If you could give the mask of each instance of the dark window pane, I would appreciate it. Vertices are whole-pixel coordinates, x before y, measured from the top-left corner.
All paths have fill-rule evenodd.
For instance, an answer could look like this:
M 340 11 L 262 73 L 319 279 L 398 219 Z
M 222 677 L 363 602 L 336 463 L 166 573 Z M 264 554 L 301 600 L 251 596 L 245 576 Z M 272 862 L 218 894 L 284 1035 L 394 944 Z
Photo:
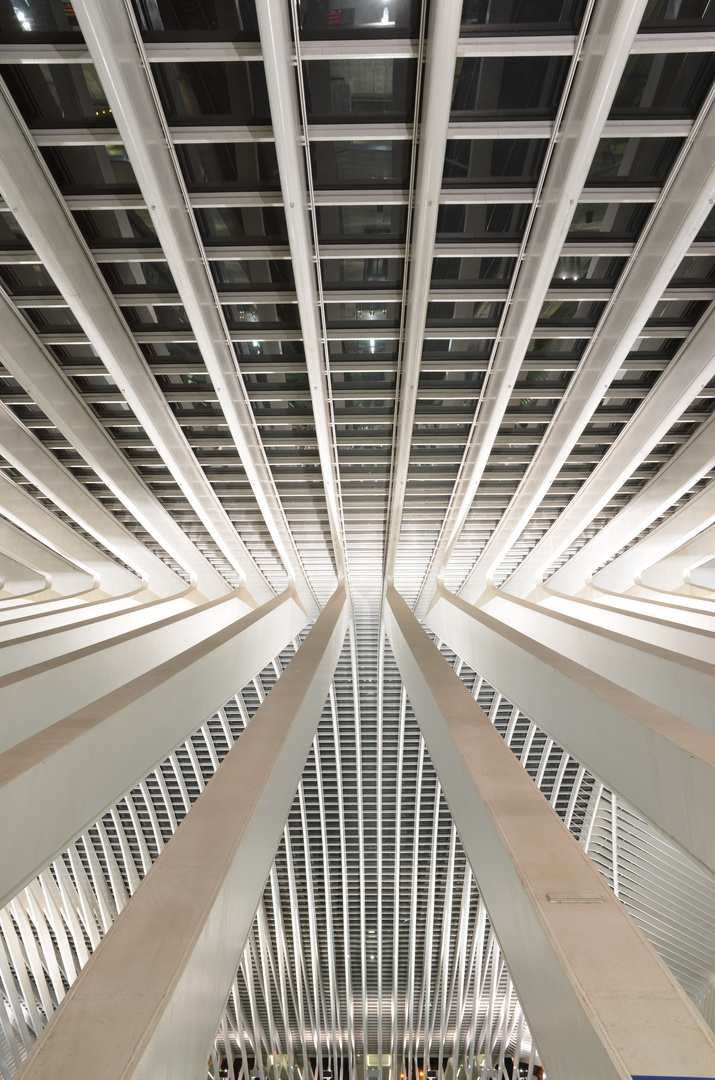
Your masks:
M 5 65 L 0 68 L 0 72 L 25 120 L 29 125 L 43 120 L 53 123 L 68 123 L 97 124 L 103 127 L 114 127 L 114 121 L 102 87 L 92 64 L 39 64 L 35 65 Z
M 468 257 L 457 257 L 434 259 L 432 271 L 432 283 L 438 289 L 441 283 L 458 281 L 464 284 L 480 284 L 484 283 L 505 284 L 510 281 L 515 265 L 515 260 L 511 258 L 493 257 L 476 258 Z
M 299 0 L 299 17 L 301 33 L 310 38 L 311 33 L 329 31 L 331 35 L 344 37 L 368 29 L 386 33 L 397 30 L 416 32 L 419 18 L 419 0 L 353 0 Z
M 211 208 L 196 211 L 196 217 L 202 237 L 207 242 L 230 243 L 245 240 L 260 244 L 261 239 L 276 238 L 287 239 L 285 216 L 282 208 Z
M 98 241 L 125 242 L 130 244 L 136 241 L 157 244 L 156 234 L 148 210 L 110 210 L 76 211 L 74 215 L 85 239 L 90 243 Z
M 681 262 L 670 284 L 681 282 L 689 284 L 695 284 L 699 282 L 709 283 L 715 280 L 715 256 L 688 256 Z
M 255 31 L 257 27 L 255 0 L 203 0 L 199 3 L 194 0 L 132 0 L 134 9 L 143 32 L 162 32 L 174 34 L 199 34 L 213 32 L 232 37 L 243 32 Z
M 651 29 L 656 30 L 664 26 L 676 24 L 681 28 L 686 28 L 687 24 L 692 23 L 694 28 L 702 28 L 715 25 L 715 10 L 711 0 L 649 0 L 644 16 L 642 26 L 643 30 Z
M 246 324 L 256 324 L 266 328 L 280 324 L 287 324 L 297 329 L 300 324 L 298 309 L 296 303 L 276 304 L 261 304 L 248 303 L 244 304 L 223 304 L 223 310 L 228 326 L 246 330 Z
M 57 287 L 49 274 L 41 264 L 21 264 L 8 266 L 0 266 L 0 281 L 2 285 L 10 295 L 35 294 L 41 293 L 52 294 L 58 293 Z
M 695 116 L 715 76 L 715 56 L 708 54 L 632 55 L 628 61 L 613 104 L 612 116 L 627 116 L 648 110 L 649 115 L 678 116 Z
M 12 246 L 30 247 L 23 231 L 14 216 L 10 211 L 0 211 L 0 245 L 8 247 Z
M 325 307 L 327 324 L 331 326 L 341 325 L 360 326 L 375 324 L 376 333 L 379 333 L 379 326 L 383 327 L 388 326 L 393 327 L 399 325 L 400 309 L 401 304 L 385 302 L 377 300 L 373 302 L 368 299 L 364 299 L 360 302 L 354 303 L 332 303 L 326 302 Z
M 467 181 L 485 184 L 497 179 L 507 179 L 517 181 L 532 181 L 538 178 L 547 145 L 545 140 L 485 140 L 451 140 L 447 141 L 444 171 L 444 181 L 446 185 L 458 185 Z
M 60 38 L 67 34 L 77 35 L 79 31 L 78 23 L 71 3 L 60 0 L 0 0 L 0 32 L 9 39 L 24 37 L 29 34 L 42 34 Z
M 528 206 L 499 204 L 495 205 L 477 204 L 479 205 L 441 205 L 438 212 L 437 233 L 439 239 L 477 239 L 481 237 L 520 238 L 523 233 L 528 215 Z
M 465 0 L 462 20 L 464 28 L 474 28 L 487 25 L 491 30 L 496 27 L 512 29 L 511 24 L 518 24 L 519 32 L 524 33 L 528 26 L 541 29 L 553 27 L 563 30 L 573 29 L 579 26 L 582 18 L 585 0 L 541 0 L 537 3 L 533 0 Z
M 266 285 L 272 289 L 276 285 L 294 286 L 294 279 L 291 260 L 284 260 L 257 260 L 245 261 L 233 260 L 229 261 L 221 260 L 211 260 L 210 265 L 216 284 L 233 286 L 242 284 L 254 286 Z
M 123 291 L 138 292 L 142 290 L 175 292 L 176 288 L 173 277 L 166 263 L 162 262 L 137 262 L 133 261 L 124 263 L 104 263 L 99 266 L 112 290 L 119 294 Z
M 400 120 L 411 119 L 414 107 L 416 64 L 411 60 L 381 59 L 364 59 L 360 60 L 319 60 L 306 62 L 304 66 L 307 106 L 310 119 L 339 116 L 377 116 Z
M 257 143 L 181 144 L 174 146 L 186 184 L 196 189 L 252 189 L 260 186 L 279 190 L 280 184 L 275 148 L 273 142 Z
M 595 184 L 632 182 L 636 183 L 651 182 L 660 183 L 667 175 L 682 145 L 682 140 L 658 137 L 652 138 L 609 138 L 600 140 L 587 179 L 587 183 Z
M 617 280 L 626 262 L 625 258 L 569 256 L 562 256 L 558 261 L 554 274 L 553 283 L 560 286 L 574 282 L 581 284 L 590 283 L 594 285 L 611 284 Z
M 351 259 L 334 259 L 322 260 L 321 265 L 323 283 L 327 290 L 332 286 L 343 286 L 353 284 L 371 285 L 378 284 L 401 285 L 403 272 L 403 261 L 398 259 L 371 258 L 367 259 L 353 258 Z
M 391 205 L 370 206 L 369 205 L 351 206 L 317 207 L 319 239 L 324 240 L 346 236 L 358 238 L 395 239 L 404 237 L 406 226 L 406 207 Z
M 587 239 L 593 236 L 607 234 L 621 238 L 632 238 L 638 235 L 652 208 L 648 204 L 578 203 L 569 230 L 569 237 Z
M 427 315 L 427 322 L 433 326 L 441 326 L 453 323 L 463 325 L 475 322 L 484 323 L 490 325 L 497 323 L 502 312 L 503 304 L 489 301 L 462 301 L 458 302 L 438 301 L 432 301 L 428 304 Z
M 43 149 L 42 152 L 55 180 L 63 192 L 87 193 L 115 188 L 123 189 L 132 188 L 138 190 L 138 185 L 123 144 L 106 146 L 83 146 Z
M 159 95 L 168 119 L 174 121 L 193 120 L 210 117 L 213 123 L 222 121 L 241 124 L 270 123 L 270 111 L 263 67 L 261 63 L 213 63 L 180 63 L 154 64 L 152 68 Z
M 385 141 L 312 141 L 310 149 L 314 182 L 317 187 L 331 187 L 370 184 L 389 185 L 408 184 L 411 146 L 408 141 Z
M 530 116 L 550 116 L 554 114 L 563 87 L 568 66 L 567 58 L 545 57 L 524 57 L 504 58 L 491 57 L 487 58 L 458 58 L 455 74 L 455 85 L 451 109 L 455 114 L 486 115 L 509 112 L 526 113 Z

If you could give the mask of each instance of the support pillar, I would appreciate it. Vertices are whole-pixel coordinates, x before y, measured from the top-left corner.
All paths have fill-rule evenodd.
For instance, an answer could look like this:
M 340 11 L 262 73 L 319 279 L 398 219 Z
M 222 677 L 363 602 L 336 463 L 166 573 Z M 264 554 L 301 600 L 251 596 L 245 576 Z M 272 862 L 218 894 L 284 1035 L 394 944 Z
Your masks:
M 428 626 L 460 656 L 612 790 L 616 792 L 710 869 L 715 870 L 715 836 L 712 826 L 715 815 L 715 735 L 703 731 L 554 650 L 500 622 L 442 589 L 426 620 Z
M 55 1080 L 74 1080 L 79 1075 L 90 1075 L 96 1080 L 194 1080 L 204 1074 L 212 1044 L 315 732 L 345 637 L 348 612 L 344 587 L 338 588 L 309 635 L 167 847 L 67 995 L 24 1066 L 24 1080 L 39 1080 L 50 1072 Z
M 394 588 L 388 589 L 387 628 L 400 671 L 534 1037 L 550 1080 L 630 1080 L 631 1076 L 715 1077 L 715 1037 L 567 829 L 524 771 L 454 671 L 449 666 Z

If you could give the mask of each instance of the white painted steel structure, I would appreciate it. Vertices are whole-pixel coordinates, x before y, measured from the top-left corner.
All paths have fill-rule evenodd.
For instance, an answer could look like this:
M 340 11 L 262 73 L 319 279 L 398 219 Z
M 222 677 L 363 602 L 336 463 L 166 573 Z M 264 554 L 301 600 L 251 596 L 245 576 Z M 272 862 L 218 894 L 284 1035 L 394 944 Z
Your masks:
M 713 362 L 715 17 L 707 0 L 465 0 L 0 0 L 0 805 L 3 819 L 0 924 L 0 1074 L 13 1078 L 63 998 L 68 1003 L 28 1069 L 58 1069 L 61 1039 L 81 1044 L 92 1071 L 125 1076 L 110 1049 L 111 1006 L 91 1021 L 78 1002 L 112 950 L 127 959 L 122 1005 L 160 1049 L 154 1074 L 238 1080 L 502 1080 L 544 1065 L 549 1080 L 668 1073 L 715 1078 L 715 882 L 712 687 L 715 678 Z M 233 822 L 203 799 L 163 860 L 160 854 L 221 763 L 240 771 L 240 736 L 279 679 L 262 715 L 293 694 L 281 671 L 299 645 L 294 672 L 308 665 L 337 604 L 350 630 L 335 629 L 330 670 L 305 715 L 304 739 L 283 781 L 269 781 L 264 829 L 252 885 L 228 902 L 214 959 L 202 966 L 206 1000 L 175 999 L 169 1033 L 132 1006 L 143 952 L 112 933 L 83 978 L 77 978 L 119 914 L 130 927 L 155 888 L 170 921 L 172 874 L 187 874 L 191 829 L 230 847 Z M 518 937 L 518 922 L 550 912 L 537 888 L 519 916 L 504 898 L 518 860 L 520 790 L 585 875 L 617 922 L 576 936 L 600 955 L 578 985 L 553 975 L 554 1012 L 600 1018 L 575 1051 L 568 1024 L 545 1020 L 533 980 L 567 952 L 568 904 L 543 921 L 552 953 Z M 515 828 L 508 861 L 496 872 L 465 809 L 489 791 L 483 763 L 458 784 L 433 727 L 451 715 L 451 692 L 491 746 L 509 778 L 493 807 L 493 828 Z M 666 1013 L 689 1028 L 679 1058 L 656 1006 L 610 1007 L 637 992 L 636 965 L 608 966 L 617 924 L 662 984 Z M 199 886 L 220 898 L 222 870 L 205 843 Z M 425 706 L 417 654 L 438 665 L 431 712 Z M 421 618 L 457 674 L 448 677 L 408 607 Z M 613 1002 L 597 1002 L 599 977 L 614 979 Z M 158 860 L 135 905 L 126 903 Z

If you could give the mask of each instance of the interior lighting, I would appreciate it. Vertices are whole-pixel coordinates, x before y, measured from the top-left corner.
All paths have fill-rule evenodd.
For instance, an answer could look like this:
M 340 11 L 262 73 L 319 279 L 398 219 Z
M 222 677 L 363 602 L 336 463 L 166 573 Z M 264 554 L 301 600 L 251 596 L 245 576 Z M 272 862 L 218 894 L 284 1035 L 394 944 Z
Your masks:
M 17 7 L 14 7 L 14 12 L 24 31 L 32 31 L 32 24 L 26 12 Z

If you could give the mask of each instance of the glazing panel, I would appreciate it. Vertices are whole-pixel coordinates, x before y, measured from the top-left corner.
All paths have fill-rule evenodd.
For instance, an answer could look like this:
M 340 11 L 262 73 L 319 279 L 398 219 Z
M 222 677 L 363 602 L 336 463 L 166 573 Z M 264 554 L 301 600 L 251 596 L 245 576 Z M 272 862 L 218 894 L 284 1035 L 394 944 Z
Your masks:
M 0 211 L 0 244 L 3 246 L 13 246 L 30 247 L 23 231 L 13 214 L 9 210 Z
M 490 324 L 497 324 L 504 304 L 492 302 L 466 300 L 457 302 L 443 301 L 432 301 L 428 304 L 427 315 L 427 323 L 436 326 L 442 326 L 449 323 L 465 324 L 475 322 Z
M 567 301 L 546 301 L 542 306 L 539 318 L 539 323 L 550 322 L 565 325 L 570 323 L 591 326 L 595 325 L 605 306 L 605 303 L 586 300 L 569 300 Z
M 458 281 L 465 284 L 489 283 L 503 285 L 509 282 L 513 273 L 516 261 L 512 258 L 488 257 L 481 258 L 463 257 L 455 257 L 446 258 L 434 258 L 432 270 L 432 282 L 438 286 L 440 282 L 449 282 Z
M 437 222 L 437 236 L 438 240 L 459 239 L 478 239 L 482 237 L 518 238 L 522 236 L 528 216 L 529 208 L 525 205 L 498 204 L 494 205 L 483 204 L 453 205 L 440 205 Z
M 129 291 L 137 291 L 145 288 L 149 291 L 163 290 L 174 293 L 176 287 L 172 274 L 165 262 L 127 262 L 125 263 L 101 263 L 100 268 L 109 285 L 120 294 L 122 290 Z
M 90 243 L 98 241 L 125 242 L 140 241 L 157 243 L 156 233 L 148 210 L 140 209 L 132 210 L 110 210 L 76 211 L 74 217 L 85 239 Z
M 558 261 L 554 274 L 553 281 L 554 285 L 559 285 L 578 282 L 591 282 L 595 285 L 604 283 L 611 284 L 617 280 L 626 262 L 626 258 L 571 256 L 562 256 Z
M 277 284 L 289 286 L 294 285 L 294 279 L 291 260 L 285 260 L 252 260 L 248 261 L 232 260 L 212 260 L 209 264 L 215 281 L 218 286 L 253 285 L 265 285 L 271 287 Z
M 403 261 L 398 259 L 385 259 L 379 258 L 357 259 L 336 259 L 322 260 L 321 265 L 323 283 L 328 288 L 332 285 L 371 284 L 381 283 L 396 286 L 401 285 L 403 272 Z
M 545 140 L 497 140 L 486 139 L 482 140 L 451 140 L 447 141 L 444 171 L 444 186 L 456 186 L 468 181 L 478 184 L 487 184 L 499 179 L 520 182 L 531 182 L 537 179 L 542 165 L 547 144 Z
M 48 34 L 61 38 L 67 35 L 76 36 L 79 32 L 79 26 L 72 4 L 63 0 L 0 0 L 0 32 L 10 40 L 24 37 L 29 34 Z
M 39 264 L 20 264 L 9 266 L 0 266 L 0 282 L 5 290 L 12 296 L 35 294 L 58 294 L 57 288 L 53 280 L 43 265 Z
M 194 120 L 208 118 L 214 123 L 223 121 L 240 124 L 270 124 L 270 113 L 263 65 L 255 62 L 245 63 L 164 63 L 152 65 L 153 74 L 166 116 L 171 121 Z
M 203 0 L 199 3 L 188 3 L 183 0 L 132 0 L 133 8 L 143 32 L 162 32 L 173 35 L 218 33 L 225 37 L 231 37 L 242 33 L 255 31 L 257 27 L 255 0 Z
M 695 284 L 699 282 L 709 283 L 715 280 L 715 256 L 687 256 L 681 263 L 674 276 L 671 283 L 684 282 L 690 284 Z
M 243 190 L 261 189 L 280 190 L 280 181 L 274 143 L 262 143 L 179 144 L 174 147 L 184 179 L 191 190 Z
M 465 0 L 462 21 L 465 28 L 487 27 L 491 29 L 498 27 L 511 28 L 511 24 L 518 24 L 519 33 L 528 32 L 527 27 L 546 29 L 552 27 L 565 31 L 578 27 L 581 21 L 586 0 L 541 0 L 537 3 L 533 0 Z
M 651 29 L 655 30 L 674 24 L 683 29 L 690 28 L 687 24 L 692 24 L 694 28 L 702 26 L 715 26 L 715 10 L 711 0 L 649 0 L 644 16 L 642 26 L 643 30 Z
M 452 107 L 453 119 L 463 119 L 469 117 L 519 114 L 528 117 L 551 117 L 555 112 L 563 87 L 568 67 L 567 58 L 561 57 L 466 57 L 457 59 Z
M 648 115 L 677 116 L 695 116 L 715 76 L 715 57 L 710 54 L 677 54 L 636 55 L 629 58 L 612 107 L 612 116 L 629 116 L 647 111 Z
M 289 325 L 297 329 L 300 325 L 298 309 L 296 303 L 272 304 L 263 304 L 248 303 L 244 304 L 222 304 L 224 314 L 229 327 L 235 327 L 239 329 L 245 329 L 247 324 L 257 324 L 265 327 L 280 324 Z
M 0 71 L 25 121 L 30 124 L 46 121 L 53 125 L 57 123 L 74 123 L 107 127 L 114 127 L 113 116 L 94 66 L 90 64 L 26 64 L 22 65 L 1 65 Z
M 414 106 L 416 62 L 411 60 L 365 58 L 360 60 L 317 60 L 304 63 L 305 86 L 309 119 L 318 120 L 323 118 L 356 116 L 365 117 L 377 116 L 394 120 L 411 120 Z
M 277 238 L 288 240 L 283 207 L 277 208 L 213 208 L 196 210 L 196 217 L 202 237 L 207 242 L 239 242 L 244 239 L 259 243 L 262 238 L 273 240 Z
M 311 143 L 310 152 L 315 187 L 329 188 L 360 185 L 407 185 L 409 178 L 411 144 L 406 140 L 387 140 L 381 141 L 323 141 Z
M 378 205 L 374 206 L 360 205 L 352 206 L 318 207 L 317 214 L 319 241 L 326 241 L 347 237 L 383 240 L 395 240 L 404 237 L 406 226 L 406 208 L 401 206 L 387 205 Z
M 351 325 L 378 324 L 394 326 L 398 325 L 400 314 L 400 304 L 384 302 L 379 300 L 371 301 L 368 296 L 359 302 L 351 303 L 334 303 L 326 302 L 325 307 L 327 324 L 331 326 L 347 324 Z
M 419 0 L 299 0 L 298 6 L 301 35 L 307 38 L 328 32 L 337 37 L 351 36 L 369 29 L 373 32 L 387 33 L 398 30 L 416 32 L 419 15 Z
M 607 182 L 660 183 L 665 179 L 682 145 L 683 139 L 658 137 L 650 138 L 609 138 L 600 140 L 587 178 L 587 184 L 600 184 Z
M 587 238 L 600 234 L 608 234 L 616 238 L 632 238 L 638 236 L 652 208 L 647 204 L 589 203 L 578 203 L 569 228 L 569 238 Z
M 135 175 L 123 144 L 106 146 L 80 146 L 43 148 L 41 151 L 55 180 L 63 193 L 88 193 L 115 189 L 126 190 L 130 189 L 139 190 Z

